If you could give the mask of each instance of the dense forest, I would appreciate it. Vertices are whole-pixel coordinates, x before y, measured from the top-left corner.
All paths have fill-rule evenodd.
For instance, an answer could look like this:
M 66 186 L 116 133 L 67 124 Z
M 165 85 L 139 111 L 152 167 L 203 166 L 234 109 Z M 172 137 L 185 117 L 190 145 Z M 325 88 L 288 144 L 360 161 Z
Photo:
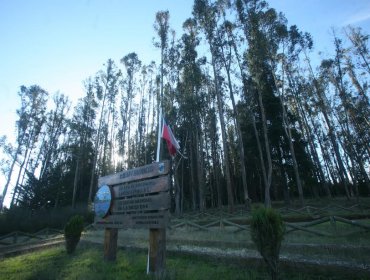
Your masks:
M 155 40 L 155 46 L 160 54 L 160 61 L 142 62 L 135 52 L 125 54 L 119 62 L 109 59 L 97 73 L 84 81 L 85 94 L 74 108 L 66 94 L 50 94 L 39 85 L 21 86 L 19 93 L 21 104 L 17 111 L 16 142 L 11 144 L 4 135 L 0 140 L 0 147 L 5 155 L 0 164 L 6 180 L 2 197 L 11 194 L 10 208 L 21 207 L 33 210 L 91 204 L 97 188 L 97 179 L 101 176 L 155 162 L 160 106 L 167 122 L 171 127 L 180 145 L 181 153 L 172 158 L 173 174 L 173 210 L 177 215 L 187 210 L 203 210 L 207 208 L 226 206 L 232 211 L 234 205 L 262 201 L 268 208 L 274 200 L 283 200 L 288 206 L 294 199 L 304 206 L 306 198 L 345 196 L 351 200 L 370 194 L 370 122 L 369 82 L 370 72 L 369 37 L 360 29 L 349 26 L 339 31 L 332 31 L 333 56 L 318 59 L 313 53 L 314 42 L 310 35 L 294 25 L 288 25 L 286 18 L 262 0 L 194 0 L 192 15 L 183 23 L 183 34 L 177 34 L 171 29 L 169 11 L 160 11 L 153 16 Z M 165 143 L 162 139 L 161 159 L 170 159 Z

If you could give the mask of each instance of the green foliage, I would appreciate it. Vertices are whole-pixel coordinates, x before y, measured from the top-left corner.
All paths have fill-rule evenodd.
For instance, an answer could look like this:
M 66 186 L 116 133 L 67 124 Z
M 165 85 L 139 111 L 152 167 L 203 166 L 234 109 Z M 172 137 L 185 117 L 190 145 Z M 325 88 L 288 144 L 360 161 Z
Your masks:
M 80 236 L 82 231 L 83 231 L 84 225 L 84 221 L 83 217 L 79 215 L 75 215 L 69 220 L 64 229 L 65 233 L 65 236 Z
M 310 51 L 313 44 L 311 36 L 294 25 L 290 26 L 283 14 L 269 6 L 267 0 L 248 0 L 226 1 L 194 0 L 191 17 L 184 22 L 183 33 L 175 34 L 169 24 L 170 15 L 168 11 L 160 11 L 154 16 L 155 44 L 161 51 L 160 61 L 145 64 L 134 51 L 122 57 L 120 67 L 111 59 L 95 74 L 85 81 L 85 96 L 79 100 L 72 114 L 67 113 L 71 105 L 67 97 L 58 93 L 52 96 L 38 85 L 19 88 L 20 106 L 17 110 L 16 141 L 10 144 L 5 137 L 0 137 L 0 147 L 5 157 L 0 159 L 0 169 L 6 178 L 3 196 L 13 184 L 12 212 L 0 217 L 0 234 L 18 230 L 33 232 L 48 227 L 62 228 L 72 211 L 60 212 L 58 208 L 92 200 L 98 177 L 154 162 L 157 140 L 157 129 L 160 106 L 172 127 L 186 160 L 179 156 L 174 161 L 174 192 L 177 215 L 188 209 L 193 210 L 244 202 L 246 193 L 254 202 L 266 199 L 266 205 L 270 205 L 270 196 L 264 189 L 270 191 L 275 201 L 283 199 L 288 205 L 295 196 L 336 196 L 359 191 L 360 197 L 370 193 L 367 169 L 370 157 L 368 120 L 370 115 L 368 89 L 370 69 L 369 64 L 369 36 L 357 28 L 347 27 L 346 36 L 350 44 L 335 36 L 335 55 L 324 58 L 319 69 L 313 70 L 310 60 Z M 244 165 L 248 166 L 247 171 L 248 188 L 244 188 Z M 237 107 L 232 103 L 234 93 L 239 95 Z M 162 148 L 161 159 L 169 157 Z M 344 182 L 350 186 L 343 189 Z
M 70 254 L 74 252 L 76 247 L 79 242 L 84 226 L 84 221 L 83 217 L 79 215 L 74 215 L 68 222 L 65 227 L 64 232 L 66 243 L 65 242 L 67 253 Z
M 278 264 L 279 256 L 281 245 L 284 235 L 285 229 L 283 221 L 279 213 L 274 210 L 275 209 L 262 207 L 257 209 L 252 212 L 251 229 L 251 237 L 261 255 L 266 263 L 269 267 L 272 280 L 273 279 L 277 279 L 278 269 Z

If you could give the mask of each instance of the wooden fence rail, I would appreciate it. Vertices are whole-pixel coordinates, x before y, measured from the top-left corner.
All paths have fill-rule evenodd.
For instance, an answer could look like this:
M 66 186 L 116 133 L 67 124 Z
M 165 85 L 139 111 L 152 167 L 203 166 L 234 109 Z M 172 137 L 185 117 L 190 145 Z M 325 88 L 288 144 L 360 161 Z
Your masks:
M 370 223 L 362 222 L 345 218 L 335 215 L 327 215 L 332 211 L 341 211 L 353 214 L 358 213 L 370 208 L 369 206 L 357 204 L 347 207 L 335 204 L 331 204 L 321 208 L 311 206 L 307 206 L 295 209 L 284 207 L 277 209 L 282 214 L 283 218 L 293 214 L 309 216 L 313 220 L 308 222 L 285 222 L 286 228 L 286 234 L 290 234 L 299 231 L 320 236 L 336 236 L 341 235 L 337 228 L 337 223 L 342 223 L 365 232 L 370 231 Z M 248 211 L 242 206 L 236 207 L 236 211 L 232 214 L 227 212 L 227 209 L 212 209 L 206 212 L 187 213 L 181 217 L 174 217 L 169 225 L 169 230 L 174 230 L 182 228 L 204 231 L 228 230 L 232 232 L 249 231 L 250 211 Z M 26 242 L 30 240 L 41 240 L 63 234 L 63 230 L 46 228 L 33 234 L 17 231 L 1 236 L 0 237 L 0 245 L 5 246 L 15 244 L 19 242 Z M 330 223 L 335 233 L 326 232 L 322 228 L 318 230 L 312 227 L 325 223 Z M 95 230 L 94 224 L 90 224 L 85 227 L 85 231 Z
M 5 245 L 3 246 L 12 245 L 22 242 L 27 242 L 31 240 L 31 239 L 38 240 L 43 240 L 48 239 L 57 235 L 63 234 L 63 231 L 62 231 L 58 229 L 46 228 L 44 229 L 32 234 L 20 231 L 15 231 L 5 235 L 1 236 L 0 237 L 0 245 Z

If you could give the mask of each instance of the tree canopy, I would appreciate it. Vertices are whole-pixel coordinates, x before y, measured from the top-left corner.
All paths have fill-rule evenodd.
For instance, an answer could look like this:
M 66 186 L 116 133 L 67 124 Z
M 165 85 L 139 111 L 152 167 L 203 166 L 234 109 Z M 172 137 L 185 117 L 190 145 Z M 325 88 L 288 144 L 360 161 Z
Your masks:
M 177 215 L 189 209 L 202 211 L 206 208 L 228 206 L 231 212 L 235 204 L 249 204 L 250 200 L 263 202 L 269 208 L 272 200 L 284 200 L 287 205 L 296 197 L 303 206 L 306 197 L 312 197 L 345 195 L 349 199 L 370 194 L 370 123 L 369 80 L 370 74 L 369 36 L 360 29 L 348 26 L 340 33 L 332 31 L 334 55 L 325 57 L 318 63 L 312 52 L 314 41 L 310 34 L 301 30 L 295 25 L 288 25 L 288 20 L 263 0 L 243 0 L 229 1 L 195 0 L 192 13 L 183 25 L 183 34 L 177 34 L 171 29 L 169 11 L 160 11 L 153 16 L 155 43 L 161 54 L 160 61 L 142 62 L 135 52 L 123 55 L 119 64 L 109 58 L 102 69 L 84 81 L 85 95 L 73 109 L 67 96 L 59 93 L 51 94 L 38 85 L 20 86 L 21 107 L 17 110 L 16 143 L 9 143 L 5 137 L 0 137 L 0 146 L 5 156 L 0 162 L 2 172 L 7 179 L 2 196 L 11 195 L 11 205 L 36 209 L 90 203 L 96 191 L 98 177 L 147 164 L 156 160 L 157 135 L 160 109 L 171 127 L 180 145 L 181 153 L 173 157 L 173 210 Z M 165 148 L 160 151 L 161 159 L 170 158 Z M 199 57 L 200 50 L 206 54 Z M 11 185 L 15 186 L 10 195 Z

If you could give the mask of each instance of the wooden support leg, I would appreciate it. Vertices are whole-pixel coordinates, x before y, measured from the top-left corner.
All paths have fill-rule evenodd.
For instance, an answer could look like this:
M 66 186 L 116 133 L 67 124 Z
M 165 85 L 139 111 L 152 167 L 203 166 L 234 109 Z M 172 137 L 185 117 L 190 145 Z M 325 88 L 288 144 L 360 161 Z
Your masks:
M 165 271 L 166 249 L 166 230 L 167 229 L 164 228 L 160 229 L 150 229 L 149 232 L 149 259 L 148 257 L 149 265 L 149 273 L 161 274 Z
M 114 228 L 106 228 L 105 230 L 104 249 L 104 260 L 113 262 L 116 260 L 117 248 L 118 229 Z

